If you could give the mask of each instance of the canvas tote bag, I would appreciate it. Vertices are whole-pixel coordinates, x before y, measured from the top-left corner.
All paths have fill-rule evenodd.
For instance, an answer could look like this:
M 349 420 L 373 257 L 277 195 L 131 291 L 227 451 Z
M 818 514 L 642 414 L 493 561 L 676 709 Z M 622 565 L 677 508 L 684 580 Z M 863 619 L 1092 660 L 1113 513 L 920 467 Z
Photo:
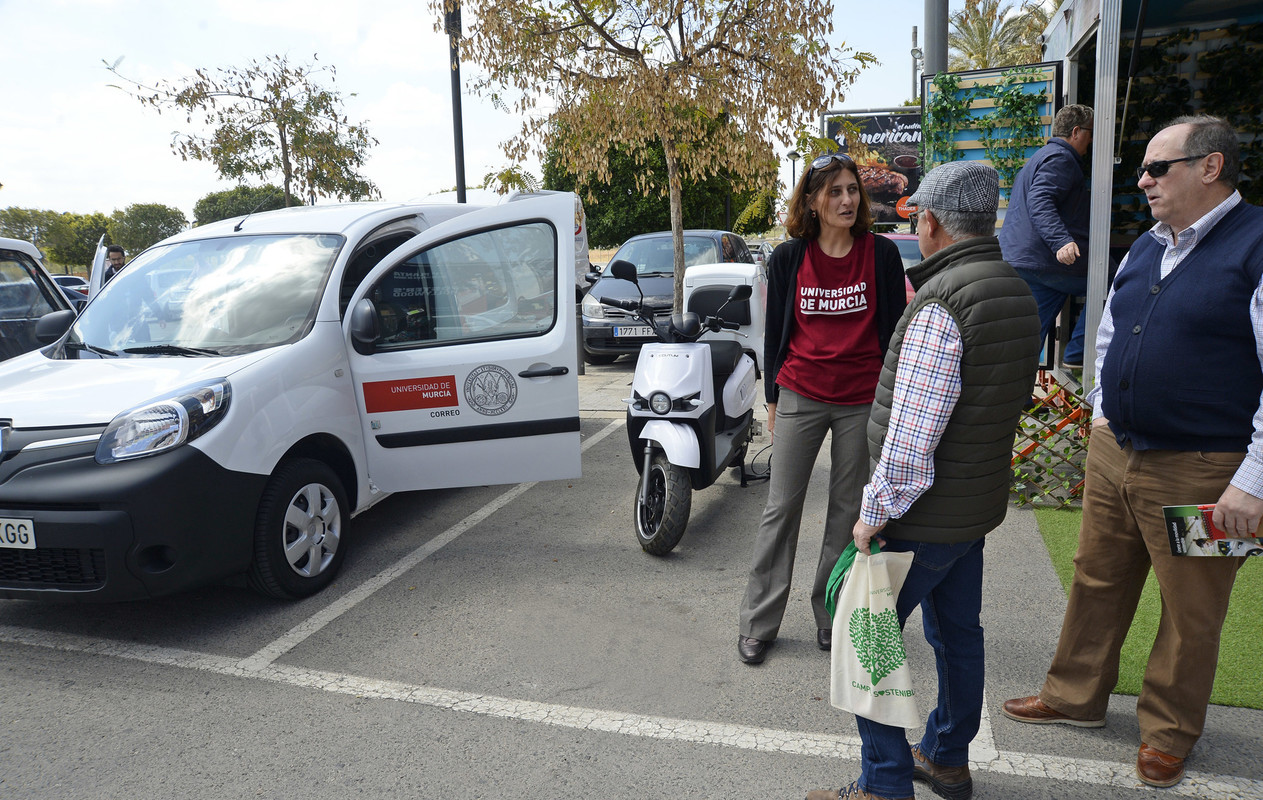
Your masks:
M 878 552 L 874 554 L 857 553 L 840 592 L 834 617 L 831 656 L 831 705 L 883 724 L 914 729 L 921 724 L 896 609 L 896 601 L 913 560 L 913 552 Z

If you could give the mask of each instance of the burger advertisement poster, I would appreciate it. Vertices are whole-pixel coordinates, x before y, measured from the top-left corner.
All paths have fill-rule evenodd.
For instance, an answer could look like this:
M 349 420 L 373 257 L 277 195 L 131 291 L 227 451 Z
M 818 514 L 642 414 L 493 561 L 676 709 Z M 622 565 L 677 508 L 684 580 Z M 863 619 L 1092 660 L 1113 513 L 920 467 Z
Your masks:
M 862 182 L 872 204 L 874 222 L 906 223 L 910 214 L 905 203 L 919 184 L 921 173 L 920 153 L 922 116 L 918 110 L 907 112 L 843 113 L 826 117 L 824 134 L 856 161 Z

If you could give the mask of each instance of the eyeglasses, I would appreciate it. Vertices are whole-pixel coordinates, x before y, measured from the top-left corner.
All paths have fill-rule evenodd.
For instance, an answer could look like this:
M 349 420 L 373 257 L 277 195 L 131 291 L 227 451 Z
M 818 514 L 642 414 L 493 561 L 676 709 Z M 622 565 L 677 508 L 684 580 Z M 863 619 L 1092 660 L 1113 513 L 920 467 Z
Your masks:
M 809 168 L 804 176 L 804 180 L 808 179 L 812 172 L 828 167 L 832 162 L 837 161 L 841 163 L 845 166 L 849 165 L 854 167 L 854 161 L 849 155 L 842 153 L 829 153 L 816 157 L 810 164 Z
M 1154 161 L 1141 166 L 1136 170 L 1137 178 L 1142 180 L 1146 172 L 1154 179 L 1159 178 L 1167 174 L 1171 166 L 1178 163 L 1197 160 L 1204 158 L 1210 154 L 1202 154 L 1204 155 L 1191 156 L 1175 159 Z

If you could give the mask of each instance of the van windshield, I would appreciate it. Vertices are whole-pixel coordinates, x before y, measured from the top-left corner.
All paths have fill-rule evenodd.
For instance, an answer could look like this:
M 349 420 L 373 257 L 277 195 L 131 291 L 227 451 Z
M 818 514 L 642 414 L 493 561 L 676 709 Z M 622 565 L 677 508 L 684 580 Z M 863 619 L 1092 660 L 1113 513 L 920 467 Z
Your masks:
M 296 341 L 310 331 L 330 271 L 345 240 L 342 236 L 329 234 L 240 236 L 192 241 L 151 248 L 132 261 L 106 285 L 75 322 L 65 343 L 68 357 L 100 355 L 135 356 L 191 355 L 235 355 Z

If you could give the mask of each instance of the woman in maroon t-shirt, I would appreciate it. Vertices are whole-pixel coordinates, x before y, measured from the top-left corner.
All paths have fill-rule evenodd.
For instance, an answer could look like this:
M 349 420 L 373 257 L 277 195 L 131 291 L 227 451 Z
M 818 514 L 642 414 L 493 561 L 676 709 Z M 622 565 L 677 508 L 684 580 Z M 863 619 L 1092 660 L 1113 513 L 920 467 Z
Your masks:
M 906 303 L 902 263 L 894 242 L 871 233 L 871 207 L 854 162 L 842 153 L 817 157 L 803 174 L 790 201 L 787 228 L 793 238 L 778 247 L 770 257 L 765 340 L 765 386 L 769 423 L 777 449 L 767 502 L 757 534 L 752 568 L 740 615 L 738 653 L 745 663 L 759 663 L 777 636 L 787 602 L 804 500 L 814 464 L 826 434 L 831 434 L 829 497 L 823 541 L 811 599 L 820 649 L 831 647 L 831 622 L 824 603 L 826 583 L 858 517 L 862 489 L 869 472 L 866 426 L 885 350 Z

